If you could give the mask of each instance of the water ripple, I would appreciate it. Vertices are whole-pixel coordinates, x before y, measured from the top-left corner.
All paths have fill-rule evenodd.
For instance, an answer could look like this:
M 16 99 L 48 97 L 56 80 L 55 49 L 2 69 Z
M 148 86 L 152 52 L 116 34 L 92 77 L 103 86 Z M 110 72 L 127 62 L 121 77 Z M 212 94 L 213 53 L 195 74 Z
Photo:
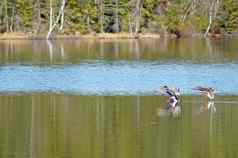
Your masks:
M 199 85 L 206 86 L 211 86 L 217 89 L 222 94 L 238 94 L 238 63 L 212 64 L 169 63 L 167 63 L 130 61 L 130 62 L 123 61 L 117 62 L 92 61 L 90 62 L 86 62 L 76 65 L 53 65 L 43 66 L 21 65 L 6 65 L 0 67 L 0 93 L 15 92 L 43 92 L 66 93 L 74 93 L 84 95 L 156 95 L 160 86 L 164 85 L 168 85 L 180 87 L 184 94 L 194 94 L 191 88 Z

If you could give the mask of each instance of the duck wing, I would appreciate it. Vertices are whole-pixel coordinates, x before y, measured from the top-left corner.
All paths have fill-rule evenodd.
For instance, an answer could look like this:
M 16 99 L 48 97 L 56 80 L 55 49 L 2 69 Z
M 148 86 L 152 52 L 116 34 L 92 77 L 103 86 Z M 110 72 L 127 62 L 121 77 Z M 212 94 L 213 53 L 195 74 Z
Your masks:
M 161 86 L 161 91 L 162 93 L 171 97 L 171 96 L 175 96 L 175 92 L 171 89 L 167 87 L 169 86 L 163 86 L 162 88 Z
M 200 86 L 193 88 L 193 90 L 197 90 L 201 93 L 214 93 L 215 91 L 215 89 L 211 87 L 203 87 Z
M 198 87 L 193 88 L 193 90 L 197 90 L 201 92 L 209 92 L 210 90 L 210 88 L 198 86 Z

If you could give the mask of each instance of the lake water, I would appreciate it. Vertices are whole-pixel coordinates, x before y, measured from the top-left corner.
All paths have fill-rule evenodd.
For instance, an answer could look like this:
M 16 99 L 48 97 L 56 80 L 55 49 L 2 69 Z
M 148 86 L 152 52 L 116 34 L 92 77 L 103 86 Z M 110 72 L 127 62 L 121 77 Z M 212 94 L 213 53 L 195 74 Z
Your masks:
M 17 158 L 65 157 L 70 158 L 79 157 L 94 158 L 134 158 L 143 157 L 164 158 L 211 158 L 238 157 L 238 128 L 237 124 L 238 118 L 238 39 L 222 39 L 214 40 L 192 39 L 170 40 L 163 39 L 151 40 L 69 40 L 48 42 L 44 41 L 0 41 L 0 156 L 8 158 L 12 157 Z M 180 87 L 184 96 L 178 111 L 172 111 L 166 110 L 166 98 L 158 92 L 159 88 L 164 85 Z M 218 92 L 214 102 L 205 102 L 203 98 L 190 89 L 198 85 L 214 87 Z

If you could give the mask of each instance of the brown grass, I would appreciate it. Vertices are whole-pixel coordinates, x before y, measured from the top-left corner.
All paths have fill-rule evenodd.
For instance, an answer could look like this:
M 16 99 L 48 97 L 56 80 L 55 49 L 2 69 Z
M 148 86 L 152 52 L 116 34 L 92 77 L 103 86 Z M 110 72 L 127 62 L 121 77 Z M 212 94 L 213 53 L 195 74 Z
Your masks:
M 160 38 L 160 35 L 158 34 L 147 33 L 145 34 L 138 34 L 138 36 L 134 36 L 133 34 L 127 33 L 97 33 L 99 34 L 95 34 L 77 35 L 53 35 L 52 38 L 55 39 L 60 39 L 75 38 L 92 39 L 125 39 L 142 38 Z M 12 40 L 17 39 L 15 40 L 22 39 L 46 39 L 46 35 L 43 34 L 39 35 L 32 34 L 28 33 L 16 32 L 12 32 L 10 33 L 6 33 L 0 34 L 0 40 Z

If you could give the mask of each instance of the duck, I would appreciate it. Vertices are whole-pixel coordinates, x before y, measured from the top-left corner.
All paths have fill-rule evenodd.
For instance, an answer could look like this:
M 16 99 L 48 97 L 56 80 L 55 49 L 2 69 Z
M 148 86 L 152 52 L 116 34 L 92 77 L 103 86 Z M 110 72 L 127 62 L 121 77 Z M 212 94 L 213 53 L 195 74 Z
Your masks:
M 210 111 L 208 112 L 215 113 L 216 112 L 216 108 L 214 104 L 214 101 L 213 100 L 211 101 L 204 102 L 204 103 L 200 108 L 200 112 L 205 112 Z
M 206 96 L 207 99 L 208 97 L 209 101 L 210 101 L 214 100 L 215 96 L 214 93 L 215 95 L 215 89 L 211 87 L 205 87 L 199 86 L 192 89 L 195 90 L 196 90 L 203 94 L 205 96 Z
M 161 87 L 161 93 L 167 96 L 168 96 L 167 102 L 169 107 L 175 108 L 179 103 L 180 101 L 180 95 L 181 97 L 180 89 L 178 88 L 172 88 L 174 89 L 167 87 L 169 86 L 165 86 Z

